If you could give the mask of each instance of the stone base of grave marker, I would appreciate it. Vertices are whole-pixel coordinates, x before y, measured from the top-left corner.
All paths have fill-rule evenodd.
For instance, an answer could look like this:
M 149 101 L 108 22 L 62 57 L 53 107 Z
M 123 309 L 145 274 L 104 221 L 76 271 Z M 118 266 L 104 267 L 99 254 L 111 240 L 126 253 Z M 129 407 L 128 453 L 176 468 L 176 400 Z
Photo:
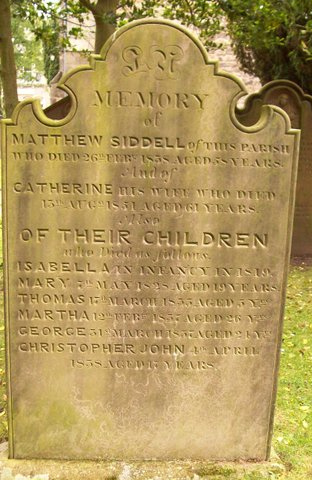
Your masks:
M 271 462 L 250 462 L 230 463 L 194 461 L 181 461 L 159 462 L 154 461 L 129 463 L 123 462 L 106 462 L 70 461 L 66 462 L 39 460 L 7 460 L 7 451 L 2 451 L 0 455 L 0 478 L 7 480 L 23 479 L 32 480 L 116 480 L 207 480 L 211 478 L 225 478 L 229 480 L 243 480 L 247 478 L 257 478 L 257 480 L 265 480 L 272 477 L 278 479 L 284 473 L 285 468 L 276 455 L 271 455 Z

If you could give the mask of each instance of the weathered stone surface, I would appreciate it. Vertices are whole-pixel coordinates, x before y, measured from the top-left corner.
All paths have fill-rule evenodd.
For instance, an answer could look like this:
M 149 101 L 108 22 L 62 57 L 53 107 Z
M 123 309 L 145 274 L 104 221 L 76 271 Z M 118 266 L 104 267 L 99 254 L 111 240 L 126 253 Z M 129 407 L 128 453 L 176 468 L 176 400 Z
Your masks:
M 4 196 L 5 206 L 6 304 L 10 401 L 10 456 L 17 458 L 48 458 L 140 460 L 195 459 L 266 459 L 269 454 L 293 204 L 299 132 L 290 129 L 283 111 L 267 106 L 258 124 L 247 128 L 238 123 L 234 113 L 237 100 L 247 92 L 238 79 L 218 71 L 216 63 L 209 63 L 204 47 L 189 33 L 174 24 L 154 20 L 135 23 L 117 32 L 90 65 L 67 74 L 62 83 L 73 103 L 67 118 L 60 120 L 46 118 L 36 101 L 21 103 L 12 120 L 4 122 Z
M 260 480 L 279 479 L 285 472 L 285 468 L 278 457 L 274 455 L 270 462 L 256 463 L 252 462 L 226 463 L 217 463 L 201 461 L 173 461 L 161 462 L 157 461 L 141 462 L 93 461 L 94 462 L 72 461 L 63 462 L 52 460 L 14 460 L 5 458 L 4 454 L 0 453 L 0 478 L 5 480 L 100 480 L 212 480 Z
M 279 106 L 288 114 L 292 127 L 301 129 L 300 151 L 298 169 L 292 244 L 291 252 L 292 256 L 312 256 L 312 144 L 311 136 L 310 132 L 312 123 L 312 97 L 303 93 L 301 88 L 294 83 L 286 80 L 277 80 L 268 83 L 257 93 L 249 96 L 246 103 L 246 107 L 243 111 L 238 113 L 238 118 L 246 125 L 252 125 L 256 121 L 260 114 L 261 106 L 270 104 Z

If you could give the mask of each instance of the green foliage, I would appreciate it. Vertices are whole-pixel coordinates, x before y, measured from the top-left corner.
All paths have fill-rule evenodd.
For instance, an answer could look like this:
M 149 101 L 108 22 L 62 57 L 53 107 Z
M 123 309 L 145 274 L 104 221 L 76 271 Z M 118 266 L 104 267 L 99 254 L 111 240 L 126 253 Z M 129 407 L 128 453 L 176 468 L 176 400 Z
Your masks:
M 59 49 L 70 44 L 69 37 L 71 36 L 78 37 L 82 35 L 82 26 L 85 19 L 85 14 L 89 11 L 80 4 L 79 0 L 68 0 L 65 2 L 62 0 L 38 0 L 34 1 L 20 0 L 11 0 L 14 9 L 18 17 L 28 20 L 31 26 L 31 30 L 34 34 L 37 40 L 41 40 L 47 44 L 57 32 Z M 66 32 L 67 22 L 74 26 Z M 68 21 L 69 17 L 73 17 L 73 22 Z
M 224 480 L 228 479 L 230 480 L 234 477 L 231 475 L 236 473 L 236 469 L 234 468 L 230 468 L 221 464 L 212 464 L 212 465 L 201 468 L 195 470 L 195 474 L 199 477 L 205 477 L 210 478 L 214 480 Z
M 312 9 L 310 0 L 256 0 L 248 2 L 244 0 L 218 0 L 227 18 L 229 32 L 232 39 L 235 52 L 244 71 L 259 77 L 263 84 L 271 80 L 284 78 L 295 82 L 301 86 L 305 92 L 312 94 Z
M 62 48 L 70 45 L 70 36 L 77 38 L 82 35 L 82 26 L 87 9 L 81 5 L 78 0 L 68 0 L 65 3 L 61 0 L 38 0 L 34 1 L 20 0 L 11 0 L 13 34 L 15 47 L 18 76 L 23 79 L 29 81 L 35 80 L 38 73 L 44 73 L 49 83 L 59 70 L 59 59 Z M 73 16 L 73 22 L 66 33 L 65 28 L 68 20 L 68 16 Z
M 212 0 L 208 1 L 196 0 L 185 0 L 181 2 L 180 0 L 174 0 L 168 4 L 166 4 L 164 11 L 164 17 L 174 20 L 179 20 L 184 25 L 188 27 L 196 28 L 202 41 L 207 48 L 213 48 L 217 46 L 214 40 L 214 36 L 221 30 L 221 23 L 220 10 L 216 1 Z
M 51 36 L 51 33 L 54 32 L 54 25 L 58 30 L 58 38 L 59 50 L 62 48 L 71 46 L 70 39 L 73 38 L 80 38 L 84 35 L 83 26 L 88 9 L 83 6 L 79 0 L 67 0 L 65 3 L 64 0 L 55 0 L 49 3 L 48 14 L 48 21 L 46 15 L 44 18 L 45 20 L 43 24 L 44 28 L 43 30 L 37 32 L 38 37 L 44 39 L 42 40 L 48 42 L 48 35 Z M 44 5 L 47 2 L 43 1 Z
M 43 38 L 43 49 L 44 69 L 45 75 L 49 83 L 59 70 L 60 64 L 60 40 L 59 42 L 60 34 L 60 26 L 58 22 L 53 18 L 50 23 L 51 27 L 49 30 L 49 35 L 46 34 Z
M 29 21 L 20 17 L 19 15 L 19 11 L 15 9 L 13 4 L 12 13 L 12 30 L 15 55 L 15 59 L 18 77 L 27 82 L 32 82 L 38 80 L 38 76 L 43 73 L 42 46 L 40 42 L 36 42 L 34 34 L 32 32 L 32 27 Z
M 166 19 L 177 20 L 185 26 L 197 29 L 201 39 L 207 48 L 213 48 L 217 46 L 214 40 L 214 36 L 220 31 L 221 11 L 216 0 L 173 0 L 169 2 L 165 0 L 146 0 L 139 3 L 134 0 L 121 0 L 119 4 L 119 8 L 116 13 L 114 21 L 116 25 L 120 26 L 130 21 L 146 17 L 152 17 L 161 16 Z

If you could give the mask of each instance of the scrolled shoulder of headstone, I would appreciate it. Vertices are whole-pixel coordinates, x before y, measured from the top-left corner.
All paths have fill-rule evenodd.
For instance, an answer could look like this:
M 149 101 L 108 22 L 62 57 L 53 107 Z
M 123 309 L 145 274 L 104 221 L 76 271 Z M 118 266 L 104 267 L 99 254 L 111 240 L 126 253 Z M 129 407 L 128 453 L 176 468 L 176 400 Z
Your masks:
M 39 122 L 43 125 L 58 127 L 68 123 L 75 115 L 77 107 L 76 97 L 70 86 L 69 78 L 79 70 L 89 69 L 89 65 L 77 67 L 68 73 L 69 74 L 62 75 L 56 87 L 62 91 L 67 95 L 59 101 L 43 109 L 41 103 L 40 98 L 28 98 L 18 103 L 12 114 L 12 117 L 2 120 L 2 123 L 8 125 L 14 125 L 23 124 L 28 121 Z M 51 117 L 49 116 L 51 110 Z
M 236 108 L 236 115 L 240 122 L 246 125 L 252 124 L 258 119 L 262 106 L 269 105 L 273 105 L 278 107 L 285 111 L 290 122 L 292 128 L 301 128 L 302 122 L 302 109 L 307 108 L 311 111 L 312 107 L 312 96 L 307 94 L 295 83 L 291 81 L 282 79 L 280 80 L 276 80 L 266 83 L 258 92 L 248 95 L 244 102 L 244 106 L 240 108 Z

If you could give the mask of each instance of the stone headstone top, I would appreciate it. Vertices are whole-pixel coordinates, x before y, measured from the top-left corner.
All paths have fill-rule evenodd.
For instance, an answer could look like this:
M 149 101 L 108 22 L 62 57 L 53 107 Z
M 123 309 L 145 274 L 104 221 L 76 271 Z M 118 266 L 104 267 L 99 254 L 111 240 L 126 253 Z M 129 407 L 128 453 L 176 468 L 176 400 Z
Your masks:
M 269 456 L 294 197 L 294 182 L 300 132 L 292 129 L 282 109 L 266 106 L 254 126 L 243 126 L 235 116 L 236 102 L 247 92 L 239 79 L 218 70 L 218 64 L 210 62 L 203 45 L 186 30 L 170 22 L 152 19 L 136 22 L 120 29 L 91 61 L 91 65 L 75 69 L 61 80 L 72 105 L 65 119 L 50 119 L 43 113 L 37 101 L 25 101 L 17 107 L 12 119 L 3 122 L 6 309 L 9 400 L 10 456 L 17 458 L 50 458 L 140 460 L 197 459 L 210 460 L 265 459 Z
M 295 208 L 292 245 L 291 253 L 293 257 L 300 256 L 312 256 L 312 197 L 310 193 L 312 190 L 312 144 L 310 131 L 312 123 L 312 97 L 304 93 L 300 87 L 291 81 L 283 80 L 277 80 L 268 83 L 258 92 L 249 96 L 247 99 L 245 109 L 237 111 L 237 115 L 241 122 L 247 125 L 253 124 L 259 118 L 261 107 L 268 104 L 275 105 L 283 109 L 287 113 L 292 127 L 301 129 L 300 151 L 298 169 Z
M 302 119 L 301 116 L 302 102 L 304 101 L 309 102 L 312 98 L 308 96 L 294 83 L 287 80 L 277 80 L 266 83 L 258 92 L 249 95 L 246 100 L 244 108 L 242 109 L 237 108 L 236 111 L 238 117 L 241 122 L 246 125 L 252 125 L 259 119 L 261 108 L 264 105 L 274 105 L 283 109 L 287 114 L 290 120 L 292 128 L 301 128 Z

